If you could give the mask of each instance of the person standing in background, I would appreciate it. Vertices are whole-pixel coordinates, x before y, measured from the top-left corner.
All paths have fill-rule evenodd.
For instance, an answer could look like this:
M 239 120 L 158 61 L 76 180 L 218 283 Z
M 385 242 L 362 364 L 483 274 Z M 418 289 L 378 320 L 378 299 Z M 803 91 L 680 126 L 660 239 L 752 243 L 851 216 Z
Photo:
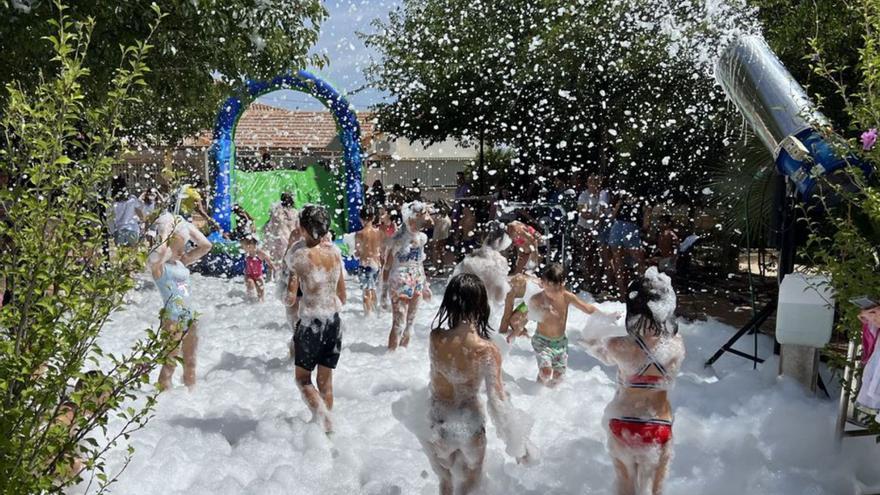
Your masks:
M 112 182 L 114 201 L 113 210 L 112 235 L 117 246 L 133 247 L 139 242 L 141 231 L 141 223 L 144 219 L 143 202 L 129 191 L 124 177 L 115 177 Z
M 592 173 L 586 180 L 586 189 L 581 192 L 577 199 L 578 211 L 578 219 L 574 237 L 576 242 L 574 243 L 576 256 L 583 261 L 577 265 L 582 268 L 578 276 L 584 283 L 581 288 L 594 294 L 598 292 L 603 285 L 602 279 L 605 275 L 607 259 L 602 256 L 603 246 L 607 241 L 608 227 L 605 217 L 610 206 L 609 194 L 607 190 L 601 189 L 602 177 Z
M 290 243 L 291 235 L 299 229 L 299 215 L 295 207 L 294 192 L 285 192 L 281 194 L 280 202 L 272 206 L 267 223 L 263 227 L 263 241 L 265 249 L 273 263 L 277 266 L 281 265 L 285 253 Z
M 642 247 L 642 231 L 645 227 L 646 216 L 642 199 L 625 190 L 621 190 L 618 194 L 613 211 L 612 217 L 614 221 L 610 231 L 608 244 L 612 251 L 614 271 L 619 296 L 622 300 L 626 294 L 626 289 L 631 277 L 631 269 L 629 261 L 631 261 L 636 273 L 642 273 L 644 269 L 644 251 Z
M 386 202 L 386 194 L 381 180 L 376 179 L 365 195 L 365 201 L 367 205 L 373 206 L 378 208 L 384 206 Z

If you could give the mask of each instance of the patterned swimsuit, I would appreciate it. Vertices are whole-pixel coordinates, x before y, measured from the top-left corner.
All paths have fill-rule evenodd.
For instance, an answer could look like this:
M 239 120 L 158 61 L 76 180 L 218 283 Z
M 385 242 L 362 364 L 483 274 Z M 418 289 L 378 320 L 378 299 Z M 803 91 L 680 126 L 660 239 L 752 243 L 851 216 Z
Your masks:
M 390 290 L 400 299 L 411 299 L 421 296 L 425 289 L 427 282 L 422 263 L 425 259 L 424 247 L 426 243 L 426 236 L 421 233 L 412 234 L 402 230 L 395 239 L 394 266 L 390 279 Z

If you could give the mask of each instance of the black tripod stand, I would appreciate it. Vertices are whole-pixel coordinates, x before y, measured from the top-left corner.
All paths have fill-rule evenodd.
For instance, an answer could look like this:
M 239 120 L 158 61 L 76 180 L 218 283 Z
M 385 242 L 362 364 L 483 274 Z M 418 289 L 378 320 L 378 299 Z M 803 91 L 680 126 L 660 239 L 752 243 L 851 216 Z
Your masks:
M 777 283 L 781 284 L 784 276 L 793 272 L 796 246 L 794 226 L 796 219 L 796 213 L 795 206 L 796 196 L 793 188 L 785 177 L 777 174 L 775 178 L 774 199 L 774 236 L 779 252 Z M 759 329 L 776 310 L 778 301 L 774 300 L 753 315 L 752 319 L 738 331 L 705 362 L 706 367 L 713 365 L 724 353 L 730 353 L 752 361 L 756 364 L 765 362 L 757 354 L 757 335 L 752 356 L 732 347 L 739 339 L 748 334 L 756 334 Z M 773 351 L 778 352 L 778 343 Z

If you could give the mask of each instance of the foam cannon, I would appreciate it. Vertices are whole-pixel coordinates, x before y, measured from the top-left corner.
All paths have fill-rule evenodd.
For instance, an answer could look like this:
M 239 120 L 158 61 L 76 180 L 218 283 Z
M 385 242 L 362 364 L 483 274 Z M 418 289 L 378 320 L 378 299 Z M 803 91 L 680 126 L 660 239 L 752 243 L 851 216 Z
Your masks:
M 780 296 L 759 312 L 706 362 L 707 367 L 727 352 L 758 362 L 764 362 L 756 355 L 750 356 L 732 347 L 744 335 L 757 330 L 773 312 L 777 313 L 777 341 L 781 344 L 780 359 L 780 373 L 794 378 L 813 391 L 817 385 L 819 355 L 817 350 L 827 344 L 833 320 L 833 293 L 829 292 L 827 282 L 809 280 L 802 275 L 793 273 L 796 240 L 794 236 L 794 201 L 809 202 L 820 177 L 834 175 L 827 179 L 847 185 L 847 174 L 833 174 L 849 165 L 864 166 L 866 173 L 871 170 L 851 156 L 841 156 L 820 131 L 832 128 L 828 119 L 817 110 L 804 91 L 763 40 L 755 36 L 744 36 L 733 42 L 724 50 L 715 67 L 717 80 L 773 157 L 779 175 L 774 202 L 779 263 Z M 806 287 L 821 287 L 807 292 Z
M 811 196 L 818 177 L 831 174 L 850 164 L 859 163 L 852 157 L 843 157 L 836 153 L 831 144 L 820 134 L 819 129 L 831 129 L 828 119 L 818 111 L 803 89 L 786 69 L 764 41 L 758 36 L 743 36 L 729 45 L 723 52 L 716 65 L 716 77 L 725 92 L 748 122 L 760 140 L 772 154 L 778 172 L 792 182 L 803 200 Z

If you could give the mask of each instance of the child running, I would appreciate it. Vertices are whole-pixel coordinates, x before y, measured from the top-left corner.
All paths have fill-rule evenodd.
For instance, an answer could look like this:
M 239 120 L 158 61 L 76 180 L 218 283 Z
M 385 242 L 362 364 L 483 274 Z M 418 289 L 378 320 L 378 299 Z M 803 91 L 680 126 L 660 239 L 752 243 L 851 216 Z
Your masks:
M 264 302 L 264 261 L 272 274 L 276 270 L 275 266 L 267 253 L 258 247 L 258 242 L 253 236 L 249 236 L 242 239 L 240 243 L 245 253 L 245 265 L 244 274 L 248 299 L 260 302 Z M 256 292 L 256 298 L 254 298 L 254 292 Z
M 402 208 L 403 225 L 391 240 L 384 266 L 383 280 L 390 291 L 393 319 L 387 347 L 392 351 L 399 347 L 407 347 L 410 339 L 412 328 L 421 298 L 429 299 L 431 294 L 424 270 L 426 235 L 419 230 L 431 224 L 431 218 L 424 203 L 417 201 L 405 204 Z
M 376 308 L 377 302 L 376 288 L 381 269 L 382 247 L 386 234 L 377 228 L 378 212 L 374 206 L 364 206 L 361 211 L 360 217 L 364 228 L 355 235 L 356 255 L 360 262 L 359 279 L 363 295 L 363 304 L 365 316 L 370 316 Z
M 177 344 L 160 371 L 159 380 L 159 390 L 166 390 L 171 387 L 173 375 L 177 364 L 176 359 L 182 347 L 183 354 L 184 384 L 191 390 L 195 384 L 196 350 L 198 341 L 197 314 L 191 307 L 190 295 L 190 273 L 187 266 L 196 262 L 211 250 L 212 245 L 196 227 L 181 218 L 165 213 L 157 221 L 160 239 L 168 239 L 167 243 L 159 246 L 150 257 L 149 263 L 150 269 L 163 301 L 163 308 L 160 312 L 161 326 Z M 186 252 L 187 243 L 191 241 L 196 246 Z
M 537 329 L 532 338 L 532 345 L 535 352 L 539 371 L 537 379 L 539 383 L 553 387 L 561 381 L 567 368 L 568 350 L 568 341 L 566 334 L 569 305 L 589 314 L 605 314 L 594 306 L 585 302 L 565 288 L 565 272 L 563 266 L 557 262 L 546 266 L 540 275 L 543 290 L 534 295 L 526 303 L 530 312 L 537 313 L 532 315 L 538 322 Z M 524 326 L 515 330 L 514 336 L 522 333 Z
M 288 296 L 288 306 L 299 305 L 294 340 L 295 375 L 298 388 L 312 413 L 314 420 L 321 421 L 326 433 L 330 434 L 333 430 L 330 416 L 333 406 L 333 372 L 339 360 L 342 342 L 342 327 L 339 313 L 346 301 L 346 292 L 341 254 L 328 238 L 330 220 L 326 210 L 323 206 L 308 205 L 303 208 L 300 218 L 300 227 L 305 245 L 291 253 L 290 265 L 291 275 Z M 317 366 L 317 389 L 312 381 L 312 373 Z
M 628 336 L 607 338 L 593 337 L 583 340 L 589 352 L 606 364 L 618 366 L 618 387 L 616 395 L 606 408 L 605 417 L 609 429 L 608 446 L 617 473 L 617 493 L 621 495 L 649 493 L 660 495 L 672 452 L 672 428 L 673 416 L 668 394 L 685 356 L 685 347 L 682 337 L 678 333 L 674 315 L 676 300 L 669 277 L 651 266 L 644 276 L 635 280 L 629 285 L 626 297 L 626 329 Z
M 431 425 L 429 438 L 421 439 L 432 467 L 440 480 L 439 493 L 445 495 L 479 493 L 487 444 L 484 411 L 477 394 L 484 383 L 487 396 L 487 405 L 498 435 L 506 444 L 506 452 L 520 463 L 528 461 L 533 450 L 528 439 L 531 422 L 523 413 L 512 406 L 504 388 L 502 377 L 502 357 L 498 349 L 490 339 L 488 321 L 490 312 L 485 287 L 474 274 L 460 274 L 453 277 L 449 283 L 431 332 L 429 353 L 431 362 L 429 421 Z

